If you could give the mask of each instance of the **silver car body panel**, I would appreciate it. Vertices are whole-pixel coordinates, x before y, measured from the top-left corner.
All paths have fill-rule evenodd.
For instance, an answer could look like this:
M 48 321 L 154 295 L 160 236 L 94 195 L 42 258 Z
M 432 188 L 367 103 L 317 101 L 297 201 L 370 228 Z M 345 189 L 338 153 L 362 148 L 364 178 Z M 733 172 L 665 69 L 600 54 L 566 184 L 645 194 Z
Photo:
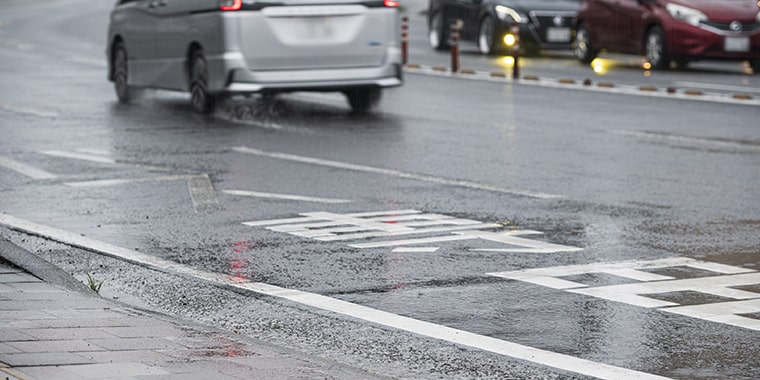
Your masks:
M 322 1 L 295 0 L 256 10 L 219 11 L 218 0 L 132 0 L 115 8 L 110 18 L 108 54 L 110 58 L 114 40 L 122 39 L 128 53 L 129 84 L 135 86 L 188 91 L 189 61 L 192 49 L 201 48 L 208 65 L 208 91 L 213 93 L 308 90 L 339 90 L 350 87 L 372 86 L 385 87 L 402 85 L 399 17 L 395 8 L 365 6 L 355 1 L 333 0 L 327 5 Z

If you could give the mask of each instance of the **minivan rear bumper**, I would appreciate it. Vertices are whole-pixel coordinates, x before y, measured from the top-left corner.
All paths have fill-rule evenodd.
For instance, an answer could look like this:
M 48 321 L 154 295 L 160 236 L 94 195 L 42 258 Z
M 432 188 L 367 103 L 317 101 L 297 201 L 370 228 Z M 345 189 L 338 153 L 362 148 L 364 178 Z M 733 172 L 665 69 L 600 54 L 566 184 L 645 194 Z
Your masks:
M 403 85 L 403 78 L 400 49 L 389 49 L 387 61 L 380 66 L 366 67 L 346 67 L 300 70 L 254 70 L 247 68 L 242 54 L 228 53 L 221 56 L 208 58 L 210 76 L 209 91 L 215 93 L 244 93 L 300 91 L 339 91 L 343 89 L 358 87 L 394 87 Z

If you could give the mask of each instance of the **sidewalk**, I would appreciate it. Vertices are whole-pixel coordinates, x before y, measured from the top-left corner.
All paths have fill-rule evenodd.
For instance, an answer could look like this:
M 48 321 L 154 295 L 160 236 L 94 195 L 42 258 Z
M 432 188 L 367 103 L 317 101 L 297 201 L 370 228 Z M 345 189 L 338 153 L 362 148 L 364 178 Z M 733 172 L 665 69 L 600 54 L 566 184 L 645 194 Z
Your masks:
M 66 274 L 56 268 L 34 263 L 41 259 L 0 238 L 0 263 L 0 379 L 80 380 L 135 379 L 219 380 L 252 379 L 373 379 L 378 377 L 336 363 L 308 356 L 252 339 L 162 315 L 136 309 L 102 298 L 82 284 L 69 282 L 58 284 L 47 282 L 29 273 L 46 272 L 43 277 L 55 279 Z M 36 266 L 25 270 L 12 265 L 7 261 L 20 262 L 26 266 Z M 32 260 L 18 259 L 23 254 L 31 255 Z

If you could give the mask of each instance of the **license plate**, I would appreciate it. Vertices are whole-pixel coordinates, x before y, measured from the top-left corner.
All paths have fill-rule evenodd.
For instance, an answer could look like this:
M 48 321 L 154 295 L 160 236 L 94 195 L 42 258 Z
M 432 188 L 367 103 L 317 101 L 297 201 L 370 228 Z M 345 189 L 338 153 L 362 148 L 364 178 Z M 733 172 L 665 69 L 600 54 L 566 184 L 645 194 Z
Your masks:
M 329 17 L 303 17 L 298 19 L 299 28 L 298 28 L 300 37 L 306 40 L 323 39 L 332 37 L 334 35 L 333 28 L 330 22 L 331 18 Z
M 547 30 L 547 42 L 569 42 L 571 38 L 571 32 L 570 28 L 558 27 L 548 27 Z
M 747 37 L 726 37 L 724 44 L 724 50 L 727 52 L 750 52 L 750 39 Z

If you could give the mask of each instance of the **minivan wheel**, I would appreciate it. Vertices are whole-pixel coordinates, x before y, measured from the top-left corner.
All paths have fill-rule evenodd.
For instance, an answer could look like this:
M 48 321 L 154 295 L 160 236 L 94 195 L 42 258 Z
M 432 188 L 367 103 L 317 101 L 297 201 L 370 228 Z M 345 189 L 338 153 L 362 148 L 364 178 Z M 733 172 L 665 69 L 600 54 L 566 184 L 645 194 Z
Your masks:
M 344 93 L 353 111 L 359 113 L 364 113 L 370 110 L 378 104 L 382 94 L 382 90 L 379 88 L 358 88 L 346 90 Z
M 495 24 L 493 19 L 489 16 L 485 16 L 481 22 L 479 30 L 478 43 L 479 49 L 482 54 L 487 55 L 494 53 L 495 29 Z
M 114 87 L 118 100 L 123 103 L 128 103 L 132 98 L 132 89 L 128 81 L 128 76 L 127 51 L 122 42 L 118 42 L 114 47 L 113 60 L 112 64 L 113 66 L 113 77 Z
M 436 50 L 444 50 L 449 47 L 448 40 L 447 42 L 448 35 L 444 26 L 444 20 L 442 12 L 436 12 L 432 17 L 429 25 L 428 34 L 429 42 L 431 47 Z
M 208 70 L 206 61 L 202 51 L 198 50 L 192 54 L 190 83 L 191 99 L 191 103 L 194 111 L 204 114 L 208 114 L 213 112 L 215 105 L 215 97 L 208 92 Z
M 645 38 L 645 55 L 647 60 L 651 65 L 653 69 L 666 69 L 669 67 L 670 61 L 667 55 L 667 51 L 664 33 L 661 27 L 657 26 L 653 26 L 648 32 Z
M 579 24 L 576 29 L 574 38 L 572 44 L 573 52 L 576 58 L 580 60 L 583 63 L 588 64 L 592 62 L 596 57 L 597 52 L 591 44 L 589 31 L 585 24 Z

